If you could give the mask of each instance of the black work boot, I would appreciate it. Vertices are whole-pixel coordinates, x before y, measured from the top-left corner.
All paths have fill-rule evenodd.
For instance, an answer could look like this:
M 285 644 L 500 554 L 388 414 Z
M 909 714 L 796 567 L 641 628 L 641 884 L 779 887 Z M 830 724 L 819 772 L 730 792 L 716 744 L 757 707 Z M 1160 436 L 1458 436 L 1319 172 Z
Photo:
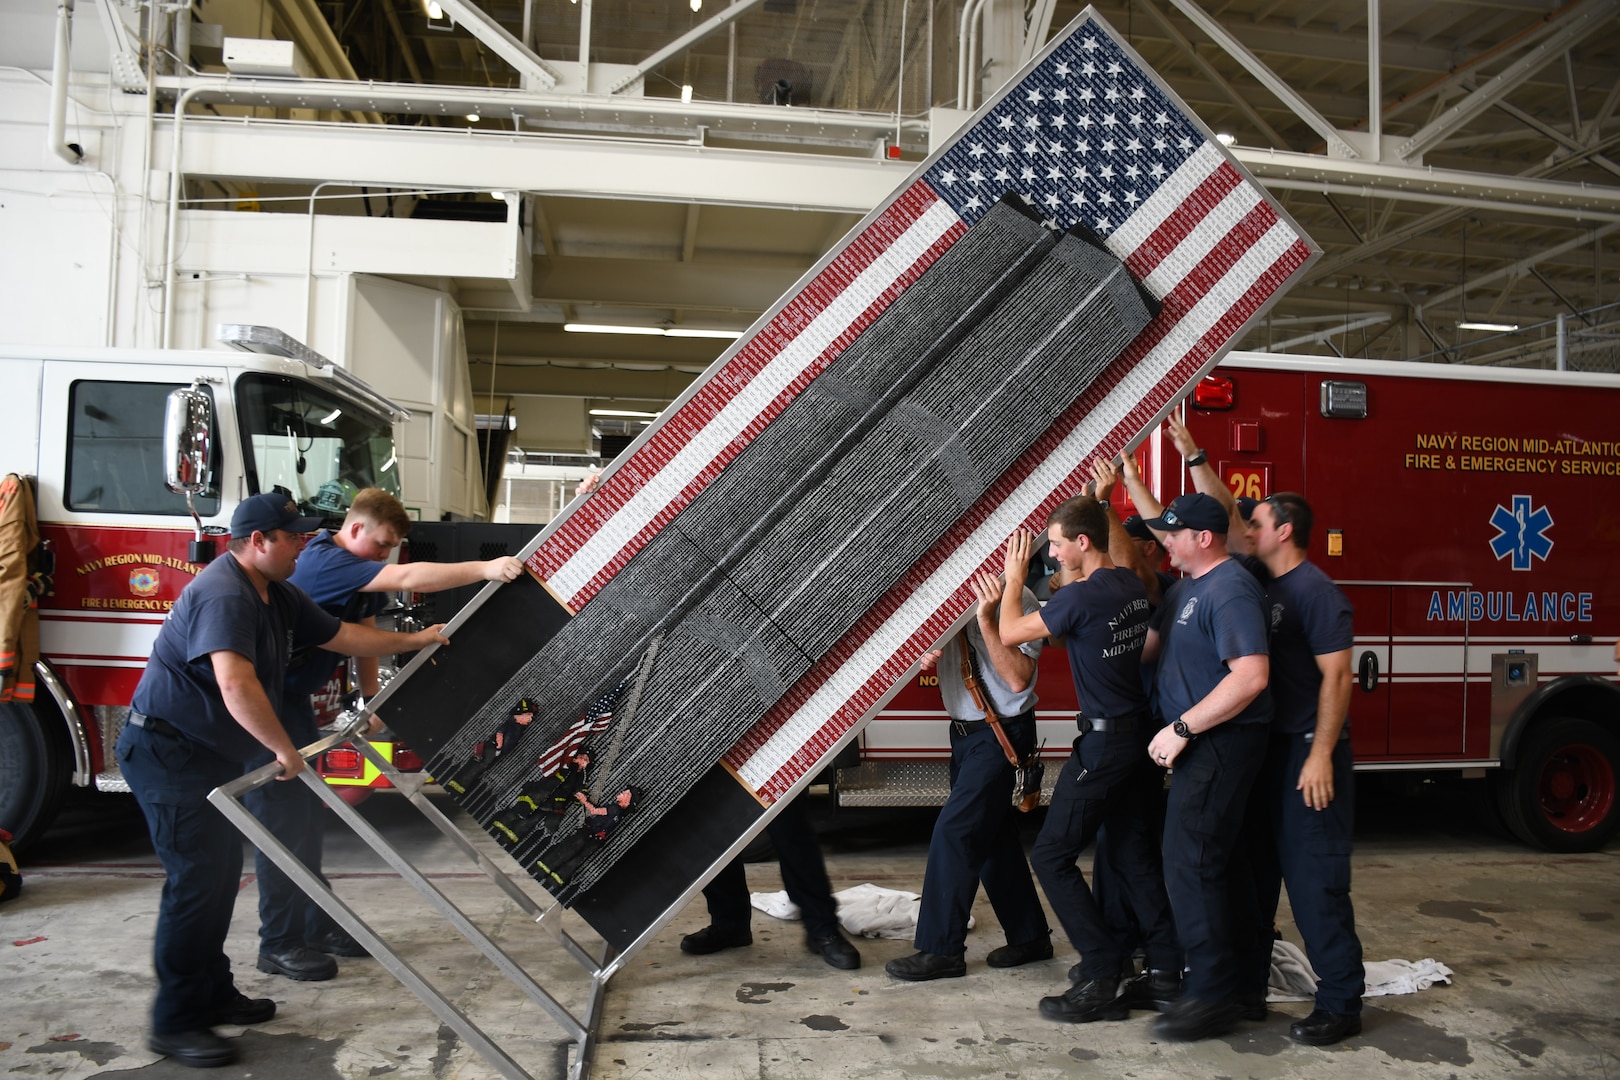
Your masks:
M 1119 995 L 1121 1003 L 1129 1010 L 1154 1010 L 1163 1012 L 1181 996 L 1182 974 L 1179 970 L 1163 970 L 1155 969 L 1139 973 L 1125 980 Z
M 1117 980 L 1110 978 L 1083 981 L 1072 986 L 1061 995 L 1044 997 L 1040 1000 L 1039 1011 L 1043 1017 L 1060 1022 L 1083 1023 L 1099 1020 L 1123 1020 L 1129 1017 L 1129 1008 L 1120 1004 L 1116 994 Z

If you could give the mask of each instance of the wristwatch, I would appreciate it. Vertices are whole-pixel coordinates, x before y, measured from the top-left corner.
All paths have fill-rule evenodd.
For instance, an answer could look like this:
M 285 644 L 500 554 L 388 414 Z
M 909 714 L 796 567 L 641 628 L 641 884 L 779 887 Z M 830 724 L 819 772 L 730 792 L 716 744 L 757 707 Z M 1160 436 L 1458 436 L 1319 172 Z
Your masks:
M 1197 449 L 1191 456 L 1186 459 L 1186 465 L 1190 468 L 1205 464 L 1208 459 L 1207 452 L 1202 449 Z
M 1185 721 L 1181 719 L 1176 719 L 1171 726 L 1174 734 L 1181 738 L 1190 742 L 1197 737 L 1197 734 L 1191 731 Z

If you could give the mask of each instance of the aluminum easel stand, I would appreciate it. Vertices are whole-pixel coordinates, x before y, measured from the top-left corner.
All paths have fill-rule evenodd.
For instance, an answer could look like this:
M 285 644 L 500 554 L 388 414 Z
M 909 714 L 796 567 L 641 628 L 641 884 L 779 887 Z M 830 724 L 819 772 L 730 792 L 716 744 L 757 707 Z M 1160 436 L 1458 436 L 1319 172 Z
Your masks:
M 584 1016 L 577 1019 L 489 937 L 310 768 L 300 776 L 358 837 L 366 842 L 535 1004 L 545 1011 L 575 1044 L 574 1059 L 567 1072 L 569 1080 L 586 1080 L 594 1051 L 606 982 L 619 965 L 606 943 L 595 957 L 559 927 L 561 905 L 544 909 L 480 851 L 422 792 L 422 776 L 402 774 L 362 737 L 347 729 L 301 749 L 306 761 L 334 746 L 349 741 L 372 761 L 428 820 L 490 878 L 493 883 L 552 936 L 591 978 Z M 532 1080 L 531 1075 L 374 932 L 366 922 L 298 859 L 242 805 L 241 796 L 277 779 L 281 767 L 274 762 L 212 791 L 208 798 L 226 817 L 425 1005 L 508 1080 Z

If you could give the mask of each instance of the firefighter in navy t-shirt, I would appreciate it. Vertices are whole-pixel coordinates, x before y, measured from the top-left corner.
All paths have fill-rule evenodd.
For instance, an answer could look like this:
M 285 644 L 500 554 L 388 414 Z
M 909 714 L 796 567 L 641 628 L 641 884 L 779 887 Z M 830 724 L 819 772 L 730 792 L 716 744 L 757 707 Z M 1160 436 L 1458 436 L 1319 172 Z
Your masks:
M 1251 575 L 1227 553 L 1228 510 L 1218 499 L 1196 492 L 1181 496 L 1147 525 L 1159 535 L 1175 566 L 1187 574 L 1170 589 L 1146 645 L 1147 656 L 1157 656 L 1159 705 L 1167 722 L 1149 742 L 1149 757 L 1173 771 L 1163 842 L 1165 880 L 1188 967 L 1181 998 L 1153 1024 L 1158 1037 L 1184 1042 L 1229 1032 L 1242 1014 L 1241 983 L 1236 965 L 1239 927 L 1246 938 L 1254 919 L 1254 892 L 1231 874 L 1247 801 L 1265 755 L 1270 718 L 1268 629 L 1261 590 Z
M 1081 955 L 1080 978 L 1065 994 L 1042 998 L 1039 1012 L 1049 1019 L 1071 1022 L 1126 1019 L 1130 1006 L 1117 998 L 1118 977 L 1128 957 L 1124 942 L 1108 930 L 1076 861 L 1106 822 L 1115 865 L 1121 870 L 1121 884 L 1147 940 L 1150 967 L 1179 974 L 1181 955 L 1175 938 L 1158 855 L 1146 828 L 1151 815 L 1146 805 L 1158 774 L 1145 753 L 1152 730 L 1139 668 L 1148 626 L 1149 602 L 1146 588 L 1135 572 L 1115 564 L 1108 547 L 1131 544 L 1117 518 L 1094 497 L 1082 496 L 1062 503 L 1048 518 L 1050 552 L 1073 580 L 1053 593 L 1044 610 L 1025 616 L 1014 601 L 1023 587 L 1034 537 L 1022 530 L 1009 541 L 1005 562 L 1006 584 L 1000 616 L 1000 637 L 1010 646 L 1047 635 L 1065 641 L 1081 713 L 1074 748 L 1058 777 L 1046 816 L 1031 853 L 1031 863 L 1062 926 Z
M 288 582 L 313 519 L 304 519 L 286 495 L 266 493 L 246 498 L 233 513 L 229 550 L 204 568 L 184 590 L 162 626 L 133 698 L 129 720 L 115 746 L 123 773 L 143 811 L 166 875 L 153 948 L 158 986 L 147 1047 L 191 1067 L 218 1067 L 236 1059 L 236 1049 L 212 1030 L 213 1025 L 260 1023 L 275 1016 L 273 1000 L 245 998 L 235 987 L 224 945 L 241 879 L 241 836 L 208 800 L 208 792 L 241 776 L 244 762 L 263 749 L 283 767 L 276 786 L 292 789 L 306 764 L 277 717 L 291 649 L 309 642 L 342 654 L 378 655 L 446 642 L 436 626 L 412 635 L 395 635 L 339 622 Z
M 1254 872 L 1259 909 L 1246 970 L 1251 994 L 1263 994 L 1269 972 L 1273 928 L 1282 883 L 1286 883 L 1293 917 L 1318 980 L 1313 1013 L 1290 1027 L 1291 1038 L 1312 1045 L 1328 1045 L 1360 1033 L 1364 969 L 1350 893 L 1353 814 L 1353 763 L 1347 718 L 1351 690 L 1352 608 L 1347 598 L 1320 568 L 1305 558 L 1314 515 L 1302 495 L 1279 492 L 1258 503 L 1250 518 L 1249 538 L 1262 568 L 1271 619 L 1271 692 L 1275 709 L 1269 749 L 1250 804 L 1246 828 L 1254 839 L 1246 845 Z

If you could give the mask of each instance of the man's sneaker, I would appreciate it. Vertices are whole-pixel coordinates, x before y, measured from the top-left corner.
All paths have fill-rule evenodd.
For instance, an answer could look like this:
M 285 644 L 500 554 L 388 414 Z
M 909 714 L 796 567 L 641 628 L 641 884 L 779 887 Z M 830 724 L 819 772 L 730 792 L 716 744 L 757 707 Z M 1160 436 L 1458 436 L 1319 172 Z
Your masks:
M 905 981 L 925 981 L 943 978 L 963 977 L 966 973 L 965 953 L 948 956 L 919 951 L 911 956 L 891 960 L 885 966 L 886 972 L 892 977 Z
M 1120 1004 L 1116 993 L 1118 980 L 1105 978 L 1085 981 L 1072 986 L 1061 995 L 1044 997 L 1039 1002 L 1039 1013 L 1047 1019 L 1071 1023 L 1082 1023 L 1104 1020 L 1114 1021 L 1128 1019 L 1129 1008 Z

